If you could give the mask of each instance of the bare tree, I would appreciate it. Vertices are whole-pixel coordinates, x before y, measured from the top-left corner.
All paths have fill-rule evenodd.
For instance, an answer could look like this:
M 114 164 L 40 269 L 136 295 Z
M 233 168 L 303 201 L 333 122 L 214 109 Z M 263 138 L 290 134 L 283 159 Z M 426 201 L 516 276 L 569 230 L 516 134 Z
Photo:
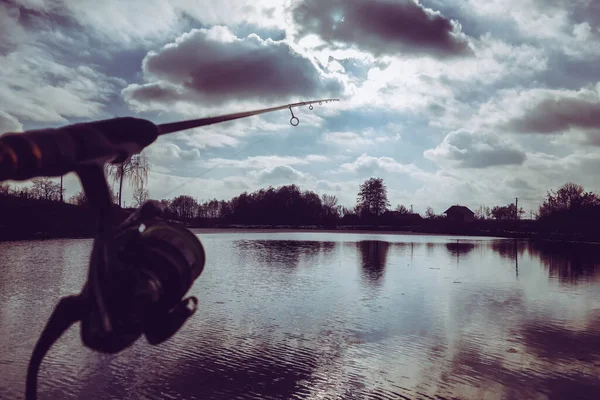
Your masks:
M 400 213 L 401 214 L 409 214 L 409 210 L 403 205 L 400 204 L 396 206 L 395 211 Z
M 342 206 L 338 205 L 338 200 L 337 196 L 328 194 L 322 194 L 321 200 L 324 212 L 326 217 L 339 217 L 341 213 L 341 207 Z
M 143 185 L 135 189 L 133 193 L 133 199 L 136 207 L 140 207 L 148 198 L 149 194 L 148 190 L 143 187 Z
M 10 187 L 9 184 L 7 184 L 0 182 L 0 196 L 6 196 L 8 195 L 10 191 Z
M 435 219 L 437 216 L 434 211 L 432 207 L 428 206 L 426 209 L 425 215 L 427 219 Z
M 118 201 L 120 207 L 122 204 L 122 193 L 124 180 L 128 180 L 132 188 L 136 189 L 143 186 L 148 180 L 148 175 L 150 164 L 147 157 L 144 153 L 132 156 L 131 158 L 120 164 L 107 164 L 106 171 L 107 176 L 119 184 Z
M 32 191 L 35 198 L 47 200 L 59 201 L 61 197 L 61 190 L 60 185 L 54 182 L 48 178 L 36 178 L 32 180 Z
M 87 198 L 84 191 L 83 190 L 71 197 L 70 197 L 68 202 L 79 206 L 87 206 L 88 202 Z M 113 189 L 109 186 L 108 188 L 110 200 L 112 204 L 116 204 L 116 196 Z

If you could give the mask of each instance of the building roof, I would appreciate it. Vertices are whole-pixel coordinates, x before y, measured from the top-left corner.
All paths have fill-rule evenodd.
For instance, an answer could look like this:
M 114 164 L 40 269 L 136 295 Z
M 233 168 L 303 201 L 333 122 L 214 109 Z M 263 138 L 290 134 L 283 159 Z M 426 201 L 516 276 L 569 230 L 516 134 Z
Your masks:
M 453 205 L 444 212 L 445 214 L 452 213 L 466 213 L 473 214 L 475 213 L 468 208 L 469 207 L 457 205 Z

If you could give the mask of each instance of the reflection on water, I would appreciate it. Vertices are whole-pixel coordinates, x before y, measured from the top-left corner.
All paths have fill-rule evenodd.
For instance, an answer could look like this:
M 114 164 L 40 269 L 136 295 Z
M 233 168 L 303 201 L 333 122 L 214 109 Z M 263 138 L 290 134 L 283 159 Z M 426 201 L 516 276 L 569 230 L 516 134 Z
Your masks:
M 452 242 L 446 243 L 446 247 L 451 254 L 456 256 L 465 255 L 469 253 L 475 249 L 475 244 L 470 242 L 460 242 L 458 239 L 456 242 Z
M 200 235 L 207 252 L 208 266 L 191 291 L 200 301 L 199 312 L 168 342 L 154 348 L 141 340 L 119 355 L 106 356 L 81 348 L 78 327 L 70 330 L 51 350 L 40 371 L 40 398 L 95 399 L 157 399 L 174 398 L 197 399 L 307 399 L 484 398 L 597 399 L 600 392 L 600 286 L 599 278 L 600 256 L 596 246 L 543 244 L 511 240 L 414 236 L 314 233 L 226 233 Z M 59 297 L 78 292 L 85 279 L 87 258 L 91 249 L 90 240 L 53 240 L 33 242 L 0 243 L 0 399 L 22 399 L 27 359 L 46 320 Z
M 360 252 L 361 263 L 363 275 L 369 283 L 376 285 L 381 284 L 383 279 L 387 256 L 389 250 L 390 244 L 384 241 L 376 241 L 370 240 L 368 241 L 359 241 L 356 245 Z
M 535 257 L 540 259 L 543 265 L 549 270 L 550 276 L 558 279 L 563 283 L 567 283 L 576 284 L 582 281 L 590 281 L 596 279 L 600 272 L 599 253 L 599 249 L 595 246 L 574 243 L 534 242 L 529 248 L 530 253 Z

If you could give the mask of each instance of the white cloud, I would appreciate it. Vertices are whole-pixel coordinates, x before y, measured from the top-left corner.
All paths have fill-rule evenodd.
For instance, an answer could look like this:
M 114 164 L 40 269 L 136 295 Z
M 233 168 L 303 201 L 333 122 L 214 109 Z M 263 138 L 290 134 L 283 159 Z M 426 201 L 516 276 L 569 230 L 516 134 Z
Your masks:
M 62 123 L 67 122 L 69 118 L 88 118 L 101 116 L 106 103 L 118 90 L 123 84 L 122 80 L 110 77 L 87 66 L 71 67 L 56 62 L 49 54 L 30 46 L 4 56 L 0 56 L 0 63 L 2 67 L 2 73 L 0 77 L 0 100 L 3 110 L 23 120 L 54 123 Z
M 471 111 L 460 98 L 462 93 L 477 90 L 508 80 L 523 80 L 547 69 L 548 59 L 543 49 L 528 45 L 511 45 L 488 34 L 473 42 L 475 57 L 446 60 L 442 61 L 426 57 L 412 57 L 390 58 L 385 65 L 371 67 L 365 81 L 353 87 L 352 97 L 340 103 L 339 108 L 346 109 L 355 109 L 359 107 L 378 107 L 414 113 L 426 113 L 431 116 L 430 108 L 434 106 L 446 113 L 453 113 L 455 123 L 463 119 Z
M 443 164 L 448 163 L 455 166 L 465 168 L 483 168 L 502 165 L 521 165 L 526 159 L 526 153 L 516 145 L 494 133 L 475 133 L 464 130 L 457 130 L 459 131 L 450 132 L 436 148 L 425 151 L 424 156 L 437 162 Z
M 413 164 L 403 164 L 396 162 L 392 157 L 378 157 L 368 156 L 366 153 L 362 153 L 354 162 L 341 164 L 340 172 L 348 172 L 366 174 L 376 173 L 378 171 L 384 171 L 390 173 L 395 173 L 406 174 L 415 177 L 421 177 L 426 174 L 425 172 Z
M 305 165 L 317 162 L 324 162 L 329 161 L 327 157 L 319 155 L 309 155 L 304 157 L 288 156 L 256 156 L 238 160 L 234 159 L 213 158 L 205 160 L 204 164 L 208 167 L 214 167 L 218 166 L 224 168 L 255 169 L 267 169 L 279 166 Z
M 0 111 L 0 134 L 8 132 L 22 132 L 23 128 L 22 124 L 13 116 L 1 110 Z
M 259 171 L 250 171 L 249 176 L 256 180 L 256 183 L 261 184 L 270 184 L 268 185 L 285 184 L 298 183 L 309 178 L 308 175 L 288 165 L 280 165 L 271 168 L 267 168 Z

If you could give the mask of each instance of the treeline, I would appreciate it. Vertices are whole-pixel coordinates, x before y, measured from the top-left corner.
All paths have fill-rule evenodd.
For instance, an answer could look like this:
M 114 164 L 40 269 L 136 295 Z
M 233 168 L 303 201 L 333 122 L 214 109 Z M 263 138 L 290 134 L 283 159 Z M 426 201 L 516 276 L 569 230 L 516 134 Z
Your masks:
M 600 240 L 596 222 L 600 220 L 600 196 L 584 190 L 579 184 L 567 183 L 557 190 L 548 192 L 545 200 L 536 213 L 536 221 L 521 221 L 524 211 L 511 204 L 475 210 L 475 221 L 468 223 L 459 223 L 448 220 L 445 215 L 436 214 L 429 206 L 423 217 L 412 213 L 402 204 L 391 210 L 386 186 L 381 178 L 370 178 L 358 187 L 356 204 L 351 208 L 340 205 L 337 197 L 330 194 L 320 195 L 312 191 L 302 190 L 297 185 L 287 185 L 275 188 L 271 187 L 251 192 L 245 192 L 227 201 L 215 199 L 200 202 L 188 195 L 182 195 L 169 200 L 161 200 L 165 218 L 182 221 L 189 226 L 226 226 L 230 225 L 293 226 L 307 226 L 328 227 L 356 225 L 384 229 L 384 227 L 401 228 L 424 232 L 503 235 L 508 232 L 532 236 L 536 232 L 582 239 Z M 0 199 L 5 217 L 0 229 L 6 229 L 7 221 L 18 221 L 22 225 L 39 225 L 26 210 L 36 204 L 36 211 L 60 201 L 62 192 L 59 185 L 45 178 L 33 179 L 30 187 L 11 188 L 6 184 L 0 184 Z M 48 221 L 55 217 L 54 224 L 65 225 L 69 218 L 81 218 L 80 213 L 61 211 L 50 217 L 36 212 L 37 217 Z M 87 209 L 87 200 L 82 192 L 66 200 L 77 208 Z M 134 199 L 136 206 L 144 202 L 147 197 L 147 193 Z M 113 195 L 113 202 L 118 202 L 117 196 Z M 11 209 L 20 210 L 14 214 Z M 86 222 L 93 219 L 86 217 Z
M 203 220 L 219 220 L 225 223 L 238 224 L 271 225 L 313 225 L 332 224 L 343 218 L 345 209 L 338 204 L 338 200 L 336 196 L 326 194 L 321 196 L 311 191 L 301 191 L 297 185 L 288 185 L 275 188 L 262 189 L 251 193 L 245 192 L 228 201 L 214 199 L 209 201 L 199 202 L 190 196 L 182 195 L 170 200 L 161 200 L 165 217 L 181 220 L 195 220 L 199 222 Z

